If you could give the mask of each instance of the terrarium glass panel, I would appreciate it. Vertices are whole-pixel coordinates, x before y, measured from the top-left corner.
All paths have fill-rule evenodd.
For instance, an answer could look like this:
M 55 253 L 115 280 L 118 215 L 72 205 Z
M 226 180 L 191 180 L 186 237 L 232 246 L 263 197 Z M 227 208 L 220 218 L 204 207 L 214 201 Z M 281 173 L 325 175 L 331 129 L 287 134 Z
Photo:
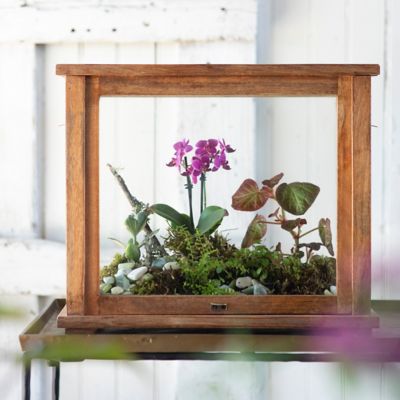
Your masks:
M 335 258 L 337 202 L 337 127 L 336 98 L 271 98 L 267 99 L 212 97 L 171 98 L 125 97 L 100 99 L 100 243 L 101 253 L 100 294 L 107 295 L 226 295 L 336 294 L 336 262 Z M 270 112 L 262 115 L 257 113 L 259 103 Z

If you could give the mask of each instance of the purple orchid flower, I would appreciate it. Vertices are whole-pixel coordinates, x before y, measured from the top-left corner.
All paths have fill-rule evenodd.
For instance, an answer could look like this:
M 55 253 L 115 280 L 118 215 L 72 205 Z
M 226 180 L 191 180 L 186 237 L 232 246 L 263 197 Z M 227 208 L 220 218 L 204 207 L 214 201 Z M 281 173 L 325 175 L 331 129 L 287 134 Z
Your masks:
M 183 161 L 185 157 L 194 148 L 189 144 L 189 140 L 183 140 L 174 144 L 175 153 L 171 161 L 166 165 L 168 166 L 177 167 L 183 176 L 190 176 L 195 185 L 198 181 L 199 177 L 207 172 L 213 171 L 214 172 L 221 168 L 228 170 L 231 169 L 227 160 L 226 153 L 231 153 L 235 151 L 230 145 L 226 143 L 224 139 L 220 140 L 215 139 L 211 139 L 205 140 L 199 140 L 195 145 L 195 155 L 192 156 L 191 163 L 187 165 L 183 165 Z M 182 171 L 182 166 L 185 169 Z
M 190 152 L 193 148 L 190 144 L 189 146 L 189 140 L 187 140 L 183 139 L 183 140 L 174 144 L 173 146 L 175 150 L 175 153 L 171 160 L 167 165 L 168 166 L 176 166 L 179 170 L 181 173 L 182 162 L 186 154 Z

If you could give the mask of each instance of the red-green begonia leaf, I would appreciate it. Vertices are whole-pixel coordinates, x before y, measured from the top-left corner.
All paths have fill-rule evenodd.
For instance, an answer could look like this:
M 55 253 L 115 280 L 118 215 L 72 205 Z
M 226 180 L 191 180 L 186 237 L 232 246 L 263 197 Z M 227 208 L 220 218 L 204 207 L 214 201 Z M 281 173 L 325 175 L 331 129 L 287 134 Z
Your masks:
M 283 229 L 289 231 L 291 231 L 297 227 L 301 226 L 307 223 L 306 219 L 298 218 L 294 220 L 286 220 L 282 222 L 281 227 Z
M 284 175 L 283 173 L 280 173 L 269 179 L 262 181 L 262 184 L 265 186 L 269 186 L 267 187 L 273 188 L 278 184 Z
M 260 189 L 255 181 L 251 179 L 246 179 L 235 193 L 232 197 L 232 207 L 237 210 L 244 211 L 255 211 L 261 208 L 266 203 L 269 198 L 273 197 L 273 192 L 271 188 L 265 186 Z
M 267 225 L 265 217 L 261 215 L 257 214 L 251 222 L 248 227 L 245 235 L 242 242 L 241 247 L 243 248 L 247 248 L 260 241 L 265 235 L 267 231 Z
M 289 184 L 283 183 L 279 185 L 276 191 L 276 199 L 282 208 L 286 211 L 294 215 L 303 215 L 310 207 L 316 198 L 321 188 L 313 184 L 305 182 L 294 182 Z
M 334 257 L 334 252 L 332 242 L 332 234 L 330 224 L 330 220 L 329 218 L 323 219 L 325 218 L 321 218 L 319 222 L 318 228 L 320 237 L 323 244 L 327 249 L 330 255 Z

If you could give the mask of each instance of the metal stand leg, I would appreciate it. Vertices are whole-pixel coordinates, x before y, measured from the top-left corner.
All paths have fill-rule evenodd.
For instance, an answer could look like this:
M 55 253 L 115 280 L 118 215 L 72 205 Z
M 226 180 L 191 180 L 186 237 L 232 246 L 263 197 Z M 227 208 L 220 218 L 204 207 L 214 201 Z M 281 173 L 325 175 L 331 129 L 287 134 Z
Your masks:
M 31 375 L 31 358 L 25 353 L 24 352 L 23 359 L 23 382 L 22 399 L 25 400 L 30 400 L 30 395 L 31 389 L 30 391 Z
M 49 362 L 49 366 L 53 367 L 52 368 L 52 400 L 59 400 L 60 377 L 60 362 L 56 362 L 52 361 L 53 362 Z

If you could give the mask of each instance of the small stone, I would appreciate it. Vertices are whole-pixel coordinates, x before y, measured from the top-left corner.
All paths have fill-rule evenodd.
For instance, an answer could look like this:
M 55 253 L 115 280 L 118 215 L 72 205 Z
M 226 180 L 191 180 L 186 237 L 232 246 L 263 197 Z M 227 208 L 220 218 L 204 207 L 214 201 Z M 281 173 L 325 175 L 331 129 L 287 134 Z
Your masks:
M 121 287 L 124 289 L 128 289 L 130 284 L 130 283 L 125 274 L 125 270 L 121 269 L 115 275 L 114 274 L 115 278 L 116 285 Z
M 324 295 L 328 296 L 332 296 L 333 294 L 327 289 L 324 290 Z
M 104 277 L 103 278 L 103 282 L 106 284 L 111 284 L 111 285 L 115 283 L 115 278 L 112 276 L 106 276 Z
M 236 286 L 237 288 L 242 289 L 246 288 L 252 285 L 252 278 L 247 276 L 248 277 L 241 277 L 236 279 Z
M 136 281 L 143 277 L 146 273 L 148 270 L 148 268 L 146 267 L 138 267 L 130 272 L 127 276 L 131 281 Z
M 111 284 L 103 283 L 101 284 L 100 285 L 100 291 L 104 294 L 108 293 L 112 288 L 112 285 Z
M 225 285 L 221 285 L 219 288 L 227 292 L 228 293 L 235 293 L 235 290 L 233 289 L 229 286 L 224 284 Z
M 134 268 L 135 264 L 134 262 L 128 262 L 126 263 L 122 263 L 118 265 L 118 269 L 119 271 L 122 270 L 126 276 L 133 268 Z
M 248 295 L 253 295 L 254 293 L 254 287 L 252 286 L 250 286 L 246 288 L 242 290 L 241 289 L 241 293 Z
M 252 281 L 254 290 L 254 295 L 267 295 L 268 293 L 268 289 L 263 285 L 259 282 L 253 279 Z
M 156 268 L 160 268 L 164 267 L 164 266 L 167 262 L 167 260 L 163 257 L 156 259 L 152 261 L 151 267 Z
M 330 285 L 330 292 L 334 295 L 336 296 L 337 294 L 337 290 L 336 286 L 332 285 L 331 287 Z
M 163 266 L 163 270 L 176 270 L 180 269 L 180 268 L 179 264 L 175 261 L 171 261 L 173 262 L 168 262 Z
M 111 293 L 114 295 L 119 295 L 123 293 L 124 293 L 124 289 L 123 288 L 119 286 L 116 286 L 111 289 Z

